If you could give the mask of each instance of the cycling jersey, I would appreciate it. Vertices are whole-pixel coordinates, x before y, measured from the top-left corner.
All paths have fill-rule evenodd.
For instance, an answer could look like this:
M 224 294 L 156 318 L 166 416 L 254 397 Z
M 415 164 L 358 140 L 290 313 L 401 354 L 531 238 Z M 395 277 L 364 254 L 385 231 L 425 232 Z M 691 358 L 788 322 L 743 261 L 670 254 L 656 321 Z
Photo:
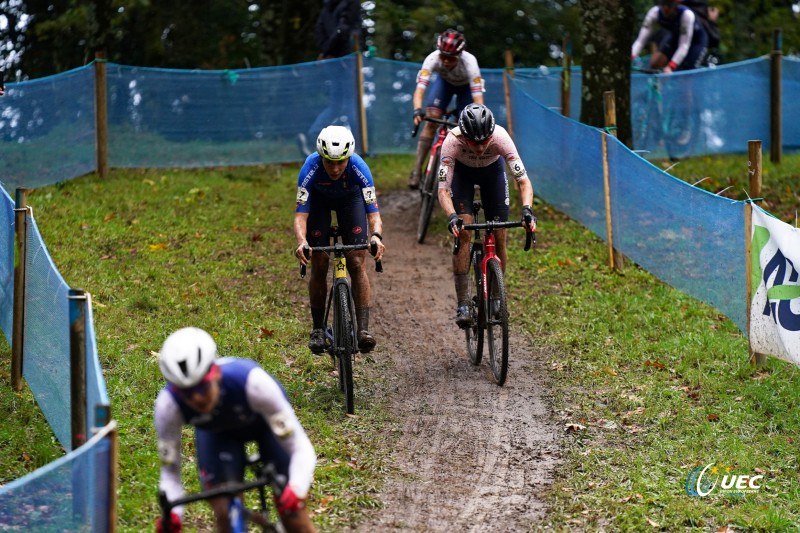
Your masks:
M 344 199 L 360 193 L 367 213 L 374 213 L 379 212 L 376 193 L 370 169 L 361 157 L 357 154 L 353 154 L 348 160 L 347 166 L 342 176 L 335 181 L 330 178 L 324 168 L 321 156 L 317 153 L 312 153 L 306 160 L 299 173 L 296 212 L 309 213 L 311 208 L 311 202 L 315 196 L 323 197 L 328 200 L 335 200 Z
M 314 449 L 292 408 L 281 385 L 252 360 L 227 357 L 216 360 L 221 372 L 219 400 L 210 413 L 199 413 L 188 405 L 174 386 L 168 385 L 160 391 L 155 404 L 155 422 L 161 466 L 159 488 L 165 491 L 169 500 L 177 499 L 185 494 L 180 479 L 181 445 L 181 429 L 186 424 L 196 427 L 198 466 L 202 481 L 207 481 L 206 474 L 214 471 L 218 463 L 230 462 L 240 474 L 244 464 L 244 442 L 257 441 L 263 459 L 271 462 L 276 459 L 280 470 L 286 470 L 292 490 L 302 499 L 307 495 L 312 481 L 316 460 Z M 288 457 L 288 467 L 280 468 L 281 456 Z M 269 446 L 276 442 L 280 449 L 270 451 Z M 174 510 L 181 516 L 183 509 L 179 507 Z M 226 480 L 214 478 L 217 482 Z
M 486 167 L 496 162 L 499 158 L 503 158 L 515 180 L 520 181 L 528 178 L 526 171 L 513 141 L 507 131 L 501 125 L 496 125 L 493 133 L 489 138 L 484 152 L 479 155 L 474 153 L 468 145 L 468 141 L 461 134 L 460 128 L 456 127 L 450 130 L 442 146 L 441 161 L 438 178 L 440 189 L 452 190 L 452 183 L 456 161 L 468 167 Z
M 705 55 L 705 49 L 707 45 L 707 37 L 701 24 L 691 9 L 679 4 L 677 16 L 669 18 L 664 17 L 659 6 L 654 6 L 647 12 L 638 36 L 632 47 L 631 53 L 632 57 L 638 56 L 658 25 L 668 33 L 660 45 L 660 50 L 670 57 L 670 66 L 673 70 L 695 68 L 703 58 L 698 58 L 699 54 Z M 689 48 L 693 49 L 691 54 Z
M 440 53 L 438 50 L 429 54 L 425 59 L 417 76 L 417 88 L 426 89 L 429 83 L 432 73 L 436 73 L 440 79 L 455 86 L 469 85 L 472 95 L 481 94 L 483 90 L 483 83 L 477 60 L 473 55 L 468 52 L 464 51 L 458 56 L 458 60 L 455 66 L 451 69 L 446 69 L 440 59 Z

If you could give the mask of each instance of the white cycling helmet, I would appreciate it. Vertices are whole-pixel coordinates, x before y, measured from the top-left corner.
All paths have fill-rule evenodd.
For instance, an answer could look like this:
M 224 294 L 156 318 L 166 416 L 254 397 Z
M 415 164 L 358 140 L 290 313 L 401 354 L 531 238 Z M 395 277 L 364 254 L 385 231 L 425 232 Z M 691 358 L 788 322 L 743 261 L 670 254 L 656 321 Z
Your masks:
M 355 152 L 355 140 L 350 130 L 343 126 L 328 126 L 321 131 L 317 139 L 317 152 L 323 157 L 332 161 L 340 161 L 349 158 Z
M 186 327 L 173 332 L 165 341 L 160 352 L 159 363 L 161 371 L 166 380 L 180 388 L 189 388 L 199 383 L 208 373 L 211 369 L 217 356 L 217 350 L 215 342 L 209 334 L 203 330 L 195 327 Z

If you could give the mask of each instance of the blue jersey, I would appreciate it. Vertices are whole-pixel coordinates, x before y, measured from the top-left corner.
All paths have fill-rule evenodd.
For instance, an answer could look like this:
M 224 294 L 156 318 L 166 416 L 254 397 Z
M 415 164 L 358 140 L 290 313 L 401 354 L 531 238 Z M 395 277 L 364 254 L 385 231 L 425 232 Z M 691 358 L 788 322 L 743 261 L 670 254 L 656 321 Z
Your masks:
M 350 157 L 342 177 L 336 180 L 332 180 L 325 170 L 322 161 L 322 157 L 317 153 L 313 153 L 306 160 L 299 174 L 296 212 L 309 214 L 311 199 L 317 196 L 334 201 L 361 194 L 367 214 L 379 212 L 374 184 L 370 169 L 361 157 L 355 154 Z
M 259 366 L 254 361 L 246 359 L 232 358 L 218 360 L 224 367 L 220 387 L 220 400 L 211 413 L 202 414 L 192 409 L 174 389 L 171 385 L 166 387 L 177 403 L 183 417 L 190 425 L 212 432 L 229 431 L 244 429 L 257 424 L 262 425 L 266 428 L 263 418 L 255 413 L 249 405 L 246 392 L 246 384 L 249 373 Z

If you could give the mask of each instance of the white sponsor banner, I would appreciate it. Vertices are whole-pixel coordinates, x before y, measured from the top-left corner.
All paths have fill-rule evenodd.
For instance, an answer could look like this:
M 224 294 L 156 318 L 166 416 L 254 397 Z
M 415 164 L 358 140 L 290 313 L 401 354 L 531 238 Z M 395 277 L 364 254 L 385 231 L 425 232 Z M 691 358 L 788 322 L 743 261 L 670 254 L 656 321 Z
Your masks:
M 751 303 L 749 336 L 751 347 L 755 352 L 772 355 L 794 363 L 800 367 L 800 270 L 800 230 L 773 217 L 758 207 L 753 206 L 751 262 L 753 299 Z

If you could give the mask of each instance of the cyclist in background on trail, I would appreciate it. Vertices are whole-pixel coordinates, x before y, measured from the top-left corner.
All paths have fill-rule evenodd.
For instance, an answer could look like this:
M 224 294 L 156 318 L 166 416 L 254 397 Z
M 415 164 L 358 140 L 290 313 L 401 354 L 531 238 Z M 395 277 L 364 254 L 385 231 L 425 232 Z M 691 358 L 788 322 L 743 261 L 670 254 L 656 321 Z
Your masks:
M 181 436 L 183 425 L 194 426 L 197 466 L 203 491 L 228 482 L 242 482 L 247 456 L 244 444 L 254 441 L 258 444 L 260 456 L 263 460 L 274 464 L 278 472 L 288 477 L 288 483 L 276 504 L 286 531 L 315 532 L 305 506 L 316 463 L 315 451 L 288 400 L 283 387 L 253 360 L 230 357 L 218 358 L 216 343 L 206 331 L 191 326 L 174 331 L 165 341 L 159 354 L 159 367 L 168 384 L 159 393 L 155 403 L 155 425 L 161 466 L 159 486 L 171 501 L 185 495 L 181 479 Z M 209 499 L 214 512 L 218 532 L 228 528 L 228 497 Z M 171 531 L 181 531 L 182 507 L 178 507 L 171 513 Z M 163 530 L 160 516 L 156 523 L 156 532 Z
M 295 255 L 304 266 L 309 262 L 304 253 L 304 247 L 311 247 L 309 293 L 313 326 L 309 343 L 310 350 L 317 355 L 325 350 L 325 306 L 328 289 L 328 275 L 329 257 L 327 253 L 313 253 L 314 246 L 328 246 L 332 211 L 336 212 L 343 243 L 347 245 L 364 244 L 368 239 L 377 245 L 376 261 L 381 259 L 385 250 L 382 234 L 382 225 L 373 178 L 368 165 L 355 151 L 355 141 L 351 131 L 342 126 L 328 126 L 320 132 L 316 143 L 317 151 L 309 155 L 299 173 L 294 228 L 297 244 Z M 358 348 L 364 354 L 375 348 L 376 340 L 368 331 L 371 290 L 365 264 L 366 250 L 357 250 L 347 253 L 347 268 L 352 281 L 357 327 Z
M 631 59 L 633 60 L 639 55 L 658 26 L 663 30 L 657 50 L 650 58 L 650 68 L 662 71 L 667 74 L 676 71 L 688 70 L 702 67 L 707 52 L 708 42 L 708 36 L 700 20 L 690 8 L 681 4 L 680 0 L 661 0 L 658 5 L 649 9 L 645 17 L 637 38 L 632 46 Z
M 441 118 L 454 95 L 456 98 L 456 114 L 471 102 L 483 104 L 483 81 L 476 57 L 464 50 L 466 43 L 464 35 L 453 29 L 448 29 L 438 36 L 437 49 L 426 57 L 417 76 L 417 85 L 412 97 L 413 107 L 413 118 L 415 126 L 422 122 L 423 117 Z M 417 149 L 415 166 L 409 177 L 408 186 L 412 189 L 418 189 L 424 162 L 433 142 L 437 124 L 426 121 L 420 134 Z M 430 78 L 435 73 L 439 77 L 430 85 Z M 423 100 L 427 89 L 428 95 L 424 110 Z
M 484 208 L 486 220 L 509 221 L 509 191 L 506 165 L 518 185 L 522 204 L 522 217 L 527 231 L 536 231 L 536 218 L 532 212 L 533 188 L 515 145 L 507 131 L 496 123 L 492 112 L 483 104 L 469 104 L 459 115 L 459 126 L 449 132 L 442 147 L 438 194 L 439 202 L 448 219 L 448 229 L 461 243 L 458 254 L 452 258 L 457 306 L 456 324 L 464 329 L 472 325 L 468 305 L 468 279 L 470 231 L 458 229 L 459 218 L 466 224 L 472 223 L 472 208 L 475 186 L 479 186 L 481 201 Z M 504 270 L 507 262 L 506 239 L 506 229 L 499 229 L 495 231 L 497 252 Z

